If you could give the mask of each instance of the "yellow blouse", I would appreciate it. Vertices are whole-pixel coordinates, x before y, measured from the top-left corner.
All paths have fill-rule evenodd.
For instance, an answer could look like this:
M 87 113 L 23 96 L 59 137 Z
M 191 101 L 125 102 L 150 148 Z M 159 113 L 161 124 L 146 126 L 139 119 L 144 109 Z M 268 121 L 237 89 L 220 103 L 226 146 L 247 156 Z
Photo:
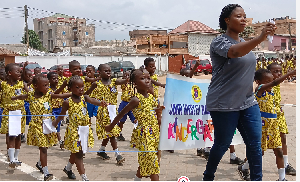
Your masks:
M 134 88 L 129 84 L 122 84 L 121 87 L 122 91 L 121 100 L 126 102 L 130 102 L 131 99 L 134 93 Z
M 152 83 L 154 91 L 154 95 L 152 95 L 156 98 L 158 98 L 158 89 L 159 87 L 153 84 Z M 155 74 L 149 77 L 152 79 L 153 79 L 153 80 L 158 82 L 158 76 L 159 75 Z
M 14 85 L 13 86 L 9 85 L 6 81 L 2 81 L 1 83 L 2 93 L 2 101 L 3 107 L 9 108 L 7 109 L 10 110 L 14 110 L 19 109 L 19 108 L 24 106 L 24 101 L 22 100 L 17 100 L 13 101 L 10 99 L 14 96 L 17 96 L 23 94 L 24 92 L 24 85 L 23 81 L 19 81 Z
M 114 79 L 111 79 L 111 84 L 109 85 L 104 85 L 100 79 L 97 83 L 96 81 L 97 85 L 97 86 L 93 91 L 91 95 L 91 97 L 101 100 L 105 100 L 106 102 L 107 103 L 111 105 L 117 105 L 117 96 L 118 94 L 116 86 L 116 78 L 112 78 Z

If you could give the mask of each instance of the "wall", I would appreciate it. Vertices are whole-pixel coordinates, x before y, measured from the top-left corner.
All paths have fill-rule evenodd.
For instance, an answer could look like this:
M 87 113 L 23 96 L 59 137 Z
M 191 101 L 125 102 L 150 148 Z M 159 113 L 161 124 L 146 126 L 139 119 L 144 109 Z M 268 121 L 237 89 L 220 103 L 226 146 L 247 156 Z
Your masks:
M 3 60 L 4 58 L 4 64 L 6 65 L 10 63 L 15 63 L 15 56 L 0 56 L 0 60 Z
M 131 61 L 135 66 L 135 68 L 138 68 L 143 65 L 144 61 L 147 57 L 152 57 L 156 62 L 156 69 L 159 70 L 164 71 L 168 71 L 168 58 L 169 57 L 161 55 L 163 56 L 158 55 L 157 57 L 153 56 L 149 56 L 145 55 L 147 56 L 124 56 L 122 59 L 122 56 L 106 56 L 92 57 L 86 56 L 88 57 L 80 56 L 63 56 L 59 57 L 45 56 L 27 56 L 29 57 L 18 56 L 17 55 L 15 59 L 16 63 L 21 62 L 36 62 L 40 64 L 40 66 L 44 67 L 48 69 L 54 65 L 59 64 L 68 64 L 71 60 L 76 60 L 81 63 L 79 64 L 86 65 L 92 65 L 98 68 L 99 64 L 103 64 L 112 61 L 121 61 L 123 58 L 123 61 Z
M 269 43 L 268 49 L 272 51 L 274 51 L 274 49 L 278 46 L 281 47 L 281 39 L 285 39 L 286 41 L 286 47 L 285 51 L 288 51 L 289 41 L 289 37 L 281 36 L 274 35 L 273 38 L 273 39 L 272 43 Z M 280 48 L 279 51 L 281 50 Z M 275 45 L 276 47 L 274 47 Z
M 185 60 L 191 60 L 198 59 L 198 57 L 196 57 L 186 54 L 183 55 L 179 55 L 174 57 L 169 57 L 169 66 L 168 68 L 169 72 L 178 73 L 180 72 L 181 67 L 183 64 L 183 56 Z
M 189 33 L 188 36 L 188 48 L 189 54 L 194 55 L 198 55 L 209 54 L 210 49 L 210 45 L 212 41 L 217 35 L 204 34 L 194 33 Z

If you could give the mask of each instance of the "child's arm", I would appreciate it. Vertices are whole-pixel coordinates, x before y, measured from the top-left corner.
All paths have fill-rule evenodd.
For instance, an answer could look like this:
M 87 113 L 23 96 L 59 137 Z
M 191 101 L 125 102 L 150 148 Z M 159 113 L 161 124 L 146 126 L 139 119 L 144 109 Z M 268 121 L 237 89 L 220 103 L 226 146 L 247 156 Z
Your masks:
M 129 82 L 129 78 L 127 79 L 117 79 L 115 83 L 117 84 L 115 85 L 121 85 L 125 84 Z
M 65 80 L 61 86 L 54 92 L 54 94 L 58 94 L 62 92 L 67 85 L 67 80 Z
M 63 120 L 65 115 L 66 115 L 66 111 L 67 111 L 69 107 L 69 103 L 68 100 L 65 100 L 63 103 L 61 112 L 60 114 L 55 121 L 52 122 L 52 124 L 55 128 L 59 122 L 59 121 Z
M 200 60 L 196 60 L 196 62 L 193 68 L 190 72 L 190 73 L 189 77 L 192 78 L 194 74 L 194 73 L 199 65 L 200 65 Z
M 95 82 L 93 82 L 91 86 L 84 94 L 85 95 L 90 95 L 95 88 L 97 87 L 97 83 Z
M 167 84 L 163 84 L 159 82 L 152 79 L 151 80 L 152 84 L 157 85 L 155 86 L 159 86 L 165 88 L 165 85 Z
M 86 76 L 85 78 L 85 82 L 94 82 L 99 80 L 102 79 L 98 77 L 96 78 L 90 78 Z
M 100 101 L 94 98 L 89 97 L 88 95 L 84 95 L 85 101 L 91 104 L 99 106 L 106 107 L 107 105 L 107 104 L 104 100 Z
M 139 100 L 137 97 L 133 97 L 128 104 L 128 105 L 125 106 L 114 119 L 109 125 L 105 126 L 105 130 L 108 132 L 112 130 L 117 123 L 122 119 L 122 117 L 130 111 L 137 107 L 138 106 L 140 101 Z
M 28 94 L 25 94 L 23 95 L 14 96 L 10 99 L 13 100 L 24 100 L 28 98 Z
M 58 98 L 67 98 L 71 96 L 72 94 L 71 93 L 67 93 L 59 94 L 51 93 L 51 98 L 55 99 Z
M 257 96 L 261 96 L 265 90 L 266 90 L 280 84 L 281 83 L 287 78 L 291 76 L 297 75 L 296 74 L 296 70 L 289 72 L 286 74 L 276 79 L 269 83 L 265 84 L 262 85 L 259 90 L 257 90 L 259 86 L 256 88 L 257 94 Z
M 24 89 L 27 93 L 28 92 L 31 90 L 28 88 L 28 84 L 24 82 L 23 81 L 24 85 Z

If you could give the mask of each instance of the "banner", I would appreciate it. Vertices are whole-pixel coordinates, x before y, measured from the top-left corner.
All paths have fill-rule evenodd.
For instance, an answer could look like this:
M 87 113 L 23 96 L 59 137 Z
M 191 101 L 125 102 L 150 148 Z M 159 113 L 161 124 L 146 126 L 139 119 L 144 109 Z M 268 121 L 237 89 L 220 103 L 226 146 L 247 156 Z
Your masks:
M 164 100 L 164 104 L 165 108 L 162 114 L 162 119 L 160 131 L 160 137 L 159 150 L 180 150 L 198 148 L 210 147 L 213 145 L 214 135 L 214 126 L 210 114 L 206 109 L 206 97 L 210 80 L 188 78 L 179 75 L 167 74 Z M 237 129 L 232 140 L 232 145 L 235 145 L 243 143 L 243 139 Z

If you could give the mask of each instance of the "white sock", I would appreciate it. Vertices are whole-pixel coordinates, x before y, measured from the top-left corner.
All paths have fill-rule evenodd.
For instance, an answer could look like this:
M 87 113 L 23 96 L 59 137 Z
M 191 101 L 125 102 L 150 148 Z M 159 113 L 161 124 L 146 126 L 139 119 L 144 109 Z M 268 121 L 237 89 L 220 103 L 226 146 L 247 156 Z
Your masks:
M 122 135 L 122 132 L 118 133 L 121 135 Z
M 15 149 L 14 157 L 16 161 L 18 161 L 18 157 L 20 149 Z
M 83 175 L 79 175 L 81 176 L 83 181 L 88 181 L 88 179 L 86 175 L 87 174 L 81 174 Z
M 210 152 L 210 147 L 206 147 L 205 150 L 205 152 Z
M 288 164 L 288 155 L 283 155 L 284 163 L 284 167 L 286 168 Z
M 48 168 L 47 166 L 46 166 L 42 168 L 44 173 L 44 175 L 45 177 L 48 173 L 49 175 Z
M 40 167 L 41 165 L 41 161 L 39 159 L 38 164 Z
M 142 178 L 138 178 L 135 174 L 134 181 L 141 181 Z
M 121 154 L 120 153 L 118 150 L 118 149 L 119 148 L 115 149 L 115 155 L 116 157 Z
M 9 148 L 8 150 L 8 154 L 10 161 L 10 162 L 14 162 L 14 160 L 15 148 Z
M 197 150 L 201 150 L 201 148 L 197 148 Z
M 249 165 L 248 160 L 243 164 L 242 169 L 242 170 L 249 169 Z
M 279 170 L 278 168 L 279 180 L 279 181 L 283 181 L 281 180 L 285 179 L 285 168 L 280 168 Z
M 236 156 L 235 152 L 231 153 L 230 154 L 230 159 L 234 160 L 234 158 L 235 160 L 237 156 Z
M 105 146 L 101 146 L 99 150 L 101 151 L 105 151 Z
M 66 170 L 68 171 L 72 170 L 73 163 L 72 165 L 69 161 L 66 166 Z

